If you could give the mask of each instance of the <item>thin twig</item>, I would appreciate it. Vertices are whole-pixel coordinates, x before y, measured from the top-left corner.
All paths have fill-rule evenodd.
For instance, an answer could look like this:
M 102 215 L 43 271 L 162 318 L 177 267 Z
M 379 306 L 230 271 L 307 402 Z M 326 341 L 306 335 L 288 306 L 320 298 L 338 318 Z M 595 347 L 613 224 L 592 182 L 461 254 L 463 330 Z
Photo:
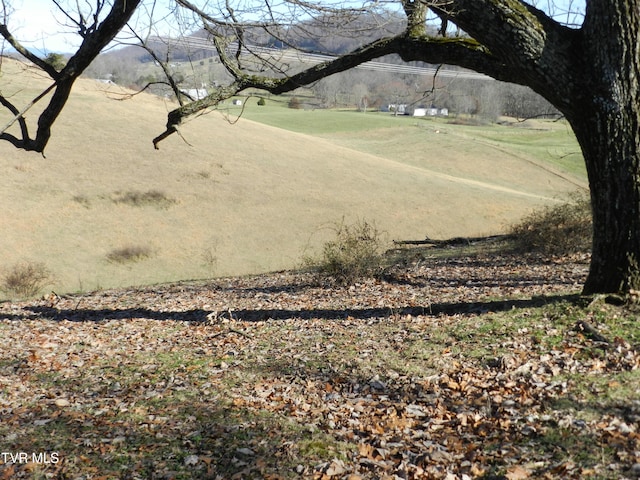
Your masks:
M 591 325 L 585 320 L 581 320 L 576 323 L 576 329 L 595 342 L 602 344 L 607 348 L 611 343 L 608 339 L 599 333 L 595 327 Z

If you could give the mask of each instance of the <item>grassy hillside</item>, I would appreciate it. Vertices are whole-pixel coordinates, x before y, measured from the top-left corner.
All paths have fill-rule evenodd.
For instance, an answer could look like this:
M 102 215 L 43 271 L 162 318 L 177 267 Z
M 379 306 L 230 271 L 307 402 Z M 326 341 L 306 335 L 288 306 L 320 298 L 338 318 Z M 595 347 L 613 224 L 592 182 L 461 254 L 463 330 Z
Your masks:
M 297 110 L 286 108 L 286 102 L 271 100 L 266 106 L 258 107 L 256 102 L 249 100 L 243 108 L 227 106 L 228 115 L 237 115 L 241 112 L 244 117 L 269 125 L 295 132 L 318 136 L 351 148 L 440 171 L 454 171 L 458 176 L 467 165 L 473 176 L 480 174 L 485 178 L 496 181 L 496 166 L 519 170 L 523 162 L 534 163 L 540 168 L 560 175 L 584 187 L 586 172 L 579 147 L 566 122 L 546 120 L 528 120 L 502 119 L 499 124 L 465 125 L 470 119 L 453 117 L 445 118 L 397 116 L 373 111 L 367 112 L 320 110 Z M 509 185 L 518 180 L 511 170 L 505 174 Z
M 121 90 L 87 79 L 78 83 L 68 107 L 56 124 L 46 158 L 0 143 L 0 155 L 4 170 L 0 186 L 3 213 L 0 217 L 0 271 L 6 272 L 18 261 L 44 262 L 55 278 L 49 287 L 62 292 L 277 270 L 297 266 L 303 253 L 321 244 L 332 233 L 328 226 L 343 219 L 367 218 L 394 239 L 493 234 L 539 205 L 552 202 L 582 183 L 580 173 L 565 174 L 526 148 L 515 148 L 501 140 L 508 127 L 485 128 L 496 136 L 477 136 L 473 128 L 402 118 L 346 113 L 296 111 L 268 106 L 262 110 L 249 104 L 244 118 L 232 125 L 223 111 L 209 114 L 186 124 L 182 132 L 189 145 L 176 135 L 162 143 L 160 152 L 152 150 L 151 139 L 163 129 L 167 110 L 174 106 L 150 95 L 139 95 L 127 101 L 117 101 Z M 45 80 L 17 70 L 8 75 L 9 64 L 4 63 L 3 93 L 26 98 L 48 85 Z M 287 124 L 300 127 L 297 133 L 263 123 L 278 113 Z M 1 112 L 0 121 L 4 124 L 9 116 Z M 541 139 L 550 132 L 535 130 Z M 566 143 L 573 141 L 565 130 Z

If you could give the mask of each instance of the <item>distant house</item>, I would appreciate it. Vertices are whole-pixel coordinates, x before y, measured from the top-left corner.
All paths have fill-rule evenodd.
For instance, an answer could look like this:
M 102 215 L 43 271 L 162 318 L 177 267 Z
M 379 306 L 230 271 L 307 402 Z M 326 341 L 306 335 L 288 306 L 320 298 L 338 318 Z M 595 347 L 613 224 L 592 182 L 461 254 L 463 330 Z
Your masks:
M 197 89 L 193 88 L 195 89 L 185 89 L 181 90 L 181 94 L 182 93 L 190 98 L 194 100 L 197 100 L 205 98 L 208 94 L 207 90 L 204 88 Z
M 405 115 L 407 109 L 407 105 L 405 104 L 389 104 L 387 108 L 387 111 L 391 112 L 398 115 Z
M 382 112 L 390 112 L 399 115 L 405 115 L 417 117 L 434 116 L 448 116 L 449 112 L 447 108 L 438 108 L 434 106 L 428 107 L 423 106 L 411 107 L 405 104 L 389 104 L 380 108 Z

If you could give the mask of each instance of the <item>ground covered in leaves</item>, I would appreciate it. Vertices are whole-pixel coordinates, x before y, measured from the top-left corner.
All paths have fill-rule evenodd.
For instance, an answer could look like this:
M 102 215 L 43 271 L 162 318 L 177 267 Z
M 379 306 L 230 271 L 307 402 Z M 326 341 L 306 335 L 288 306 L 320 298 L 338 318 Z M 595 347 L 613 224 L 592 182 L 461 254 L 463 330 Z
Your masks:
M 309 274 L 287 273 L 95 293 L 0 304 L 0 478 L 137 479 L 201 478 L 219 479 L 286 478 L 345 479 L 413 479 L 640 478 L 640 330 L 637 313 L 629 306 L 612 305 L 603 298 L 581 298 L 578 294 L 588 266 L 585 256 L 548 260 L 532 256 L 477 256 L 433 259 L 426 256 L 390 272 L 383 280 L 370 280 L 349 287 L 321 286 Z

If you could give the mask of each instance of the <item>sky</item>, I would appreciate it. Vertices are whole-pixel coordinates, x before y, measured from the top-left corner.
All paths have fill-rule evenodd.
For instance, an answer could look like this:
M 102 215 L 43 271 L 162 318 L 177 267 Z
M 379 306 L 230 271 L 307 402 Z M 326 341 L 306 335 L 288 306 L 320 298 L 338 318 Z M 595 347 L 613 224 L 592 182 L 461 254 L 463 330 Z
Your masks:
M 45 53 L 49 52 L 66 53 L 74 51 L 80 43 L 80 37 L 76 34 L 63 33 L 64 29 L 59 23 L 65 23 L 65 19 L 56 8 L 51 0 L 10 0 L 11 5 L 14 11 L 9 18 L 9 29 L 23 44 L 32 50 Z M 555 3 L 560 11 L 568 8 L 577 9 L 584 9 L 584 0 L 538 0 L 534 2 L 539 8 L 546 10 L 549 4 Z M 566 16 L 559 19 L 566 20 Z
M 10 32 L 24 45 L 37 52 L 44 52 L 69 53 L 75 51 L 81 42 L 81 37 L 74 31 L 73 27 L 69 27 L 70 22 L 55 5 L 52 0 L 8 0 L 13 10 L 10 15 L 8 23 Z M 70 11 L 74 11 L 75 0 L 61 0 L 61 3 L 71 5 Z M 170 0 L 159 0 L 159 4 L 170 5 Z M 93 5 L 88 0 L 85 5 Z
M 73 38 L 78 35 L 64 35 L 59 33 L 62 29 L 56 20 L 56 15 L 52 14 L 54 10 L 51 0 L 11 0 L 11 5 L 14 11 L 10 13 L 8 24 L 9 29 L 15 37 L 19 39 L 25 46 L 36 51 L 69 52 L 79 43 Z M 60 20 L 65 20 L 58 15 Z

